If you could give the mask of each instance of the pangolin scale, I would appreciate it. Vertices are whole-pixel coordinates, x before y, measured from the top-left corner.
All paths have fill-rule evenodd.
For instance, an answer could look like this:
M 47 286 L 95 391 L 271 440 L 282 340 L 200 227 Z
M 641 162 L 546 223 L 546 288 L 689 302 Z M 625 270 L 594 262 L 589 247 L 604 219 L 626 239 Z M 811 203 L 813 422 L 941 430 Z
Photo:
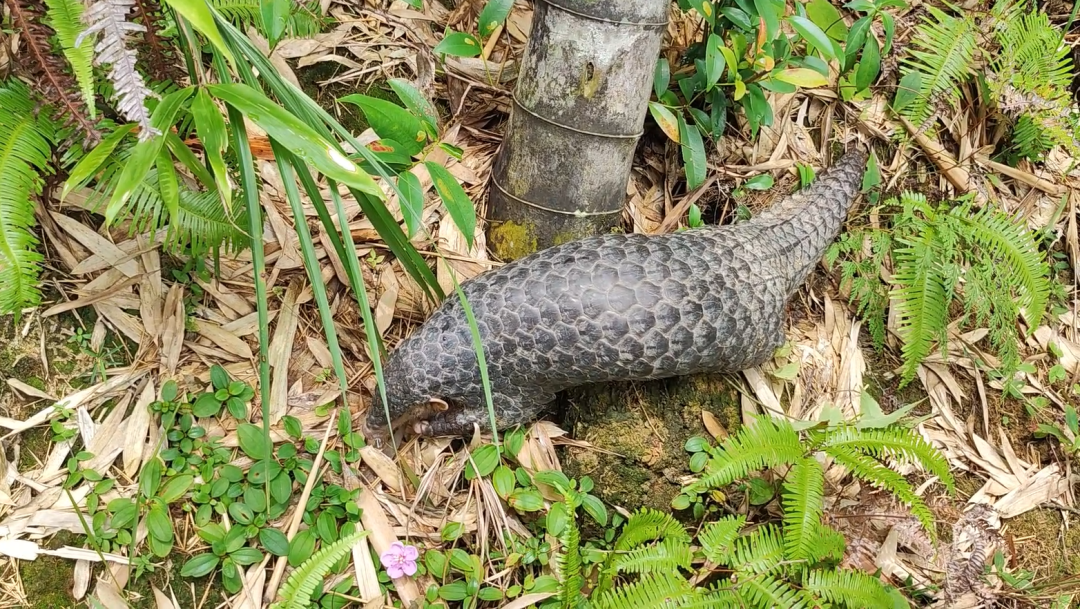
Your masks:
M 476 317 L 488 368 L 498 429 L 530 422 L 563 390 L 599 382 L 658 379 L 707 372 L 736 372 L 765 362 L 784 341 L 785 310 L 788 301 L 839 233 L 861 185 L 868 153 L 853 149 L 806 188 L 790 194 L 750 221 L 657 235 L 609 234 L 585 238 L 546 249 L 465 281 L 461 287 Z M 469 436 L 475 428 L 490 429 L 478 363 L 467 318 L 458 297 L 451 293 L 423 325 L 397 346 L 385 361 L 384 374 L 390 418 L 395 429 L 410 422 L 416 434 L 434 436 Z M 390 433 L 381 399 L 376 392 L 363 429 L 370 441 L 380 444 Z

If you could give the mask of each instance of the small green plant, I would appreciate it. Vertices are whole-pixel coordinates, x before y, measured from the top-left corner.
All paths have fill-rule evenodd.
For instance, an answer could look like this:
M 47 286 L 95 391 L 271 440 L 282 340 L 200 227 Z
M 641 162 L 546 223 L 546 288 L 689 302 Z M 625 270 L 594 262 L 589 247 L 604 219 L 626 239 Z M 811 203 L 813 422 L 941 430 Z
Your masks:
M 368 534 L 366 530 L 358 530 L 326 546 L 299 564 L 282 586 L 279 592 L 281 600 L 271 605 L 272 609 L 308 609 L 311 605 L 312 596 L 328 572 L 348 554 L 354 544 Z
M 890 230 L 870 228 L 845 234 L 827 251 L 826 260 L 831 265 L 843 254 L 843 280 L 851 286 L 850 298 L 868 322 L 875 343 L 879 348 L 884 344 L 886 306 L 897 307 L 897 331 L 903 343 L 901 381 L 905 385 L 915 377 L 918 367 L 938 343 L 945 352 L 951 307 L 956 300 L 962 304 L 963 322 L 988 325 L 990 343 L 1002 359 L 996 372 L 1009 384 L 1021 363 L 1015 320 L 1022 315 L 1031 330 L 1038 326 L 1046 311 L 1052 288 L 1047 259 L 1022 221 L 1007 216 L 990 205 L 973 211 L 973 197 L 967 195 L 955 202 L 945 201 L 933 206 L 922 194 L 906 192 L 885 202 L 885 209 L 896 210 Z M 888 283 L 880 275 L 887 259 L 892 261 L 892 275 Z M 869 256 L 863 253 L 864 240 L 869 242 Z
M 1076 407 L 1072 404 L 1066 404 L 1064 411 L 1064 424 L 1058 425 L 1053 425 L 1045 423 L 1039 423 L 1034 433 L 1035 438 L 1043 438 L 1051 435 L 1058 440 L 1066 453 L 1080 456 L 1080 421 Z

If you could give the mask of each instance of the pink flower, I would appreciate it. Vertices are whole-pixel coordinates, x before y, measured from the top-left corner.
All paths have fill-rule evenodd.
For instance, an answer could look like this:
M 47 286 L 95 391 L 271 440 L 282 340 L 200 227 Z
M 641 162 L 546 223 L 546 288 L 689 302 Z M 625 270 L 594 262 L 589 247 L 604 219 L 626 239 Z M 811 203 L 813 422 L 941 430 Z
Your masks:
M 416 547 L 409 545 L 405 545 L 400 542 L 394 542 L 387 551 L 380 556 L 381 563 L 390 578 L 395 579 L 402 577 L 404 575 L 411 576 L 415 574 L 417 570 L 417 566 L 416 562 L 419 555 Z

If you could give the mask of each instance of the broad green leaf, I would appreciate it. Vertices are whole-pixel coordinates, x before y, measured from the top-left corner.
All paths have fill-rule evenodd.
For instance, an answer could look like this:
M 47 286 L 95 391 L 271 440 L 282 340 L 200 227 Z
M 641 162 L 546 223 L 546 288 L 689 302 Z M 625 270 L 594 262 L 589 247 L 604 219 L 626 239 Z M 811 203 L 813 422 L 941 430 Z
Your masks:
M 759 18 L 764 21 L 766 30 L 765 33 L 766 42 L 774 41 L 780 30 L 780 24 L 777 12 L 769 0 L 754 0 L 754 5 L 757 10 Z
M 204 393 L 198 397 L 192 407 L 192 414 L 200 418 L 211 417 L 217 415 L 221 408 L 222 402 L 215 397 L 213 393 Z
M 800 366 L 799 362 L 791 362 L 771 372 L 771 375 L 777 378 L 785 380 L 790 380 L 796 377 L 800 369 Z
M 508 467 L 504 465 L 500 465 L 494 471 L 492 475 L 492 484 L 497 494 L 504 499 L 508 497 L 513 491 L 515 487 L 515 481 L 513 471 Z
M 679 131 L 679 123 L 677 118 L 668 108 L 661 104 L 649 101 L 648 105 L 650 113 L 655 121 L 669 138 L 676 143 L 681 143 L 681 139 Z
M 719 9 L 720 13 L 734 24 L 740 29 L 746 32 L 752 31 L 754 26 L 748 14 L 744 11 L 736 7 L 726 6 Z M 729 61 L 729 65 L 733 65 Z
M 481 477 L 489 475 L 500 462 L 499 450 L 493 444 L 486 444 L 472 452 L 471 459 L 466 462 L 465 471 L 465 478 L 469 480 L 476 478 L 477 474 Z
M 137 125 L 131 123 L 118 127 L 81 159 L 72 169 L 65 183 L 60 196 L 61 202 L 73 190 L 82 186 L 96 174 L 104 162 L 110 158 L 119 144 Z
M 846 41 L 848 32 L 847 27 L 840 13 L 830 0 L 811 0 L 806 6 L 807 17 L 831 38 L 841 42 Z
M 711 25 L 715 24 L 715 14 L 713 10 L 713 5 L 711 0 L 689 0 L 689 4 Z
M 234 107 L 263 129 L 271 137 L 292 153 L 312 165 L 328 177 L 381 199 L 383 193 L 370 176 L 362 171 L 336 147 L 305 123 L 255 89 L 245 84 L 231 83 L 208 85 L 211 93 Z
M 405 109 L 389 101 L 359 94 L 352 94 L 339 99 L 339 101 L 353 103 L 361 109 L 371 127 L 381 139 L 387 139 L 395 141 L 403 147 L 403 151 L 410 156 L 416 155 L 423 149 L 427 134 L 420 119 Z
M 106 225 L 111 225 L 119 212 L 138 186 L 142 183 L 150 169 L 157 159 L 160 150 L 165 140 L 164 134 L 174 124 L 176 115 L 181 105 L 195 90 L 191 87 L 185 87 L 164 97 L 153 112 L 151 121 L 153 127 L 162 133 L 139 142 L 135 145 L 117 180 L 115 189 L 105 210 Z
M 582 497 L 582 507 L 596 522 L 602 526 L 607 526 L 608 514 L 606 508 L 600 499 L 590 494 L 584 494 Z
M 312 555 L 316 541 L 313 531 L 310 528 L 299 531 L 294 537 L 290 543 L 288 555 L 288 564 L 295 568 L 301 564 Z
M 804 88 L 815 88 L 824 86 L 828 84 L 828 78 L 816 71 L 808 68 L 788 68 L 772 75 L 774 79 Z
M 287 556 L 289 551 L 289 542 L 285 535 L 277 529 L 267 527 L 260 530 L 259 535 L 260 542 L 267 551 L 276 556 Z
M 688 125 L 684 117 L 680 116 L 678 120 L 680 137 L 683 143 L 681 147 L 688 190 L 695 189 L 704 182 L 707 169 L 704 146 L 700 132 L 695 126 Z
M 544 500 L 542 495 L 534 489 L 517 489 L 507 500 L 507 504 L 512 508 L 518 511 L 525 512 L 534 512 L 540 510 L 543 506 Z
M 205 0 L 164 0 L 197 30 L 204 35 L 222 56 L 235 68 L 235 60 L 223 38 L 211 11 L 209 3 Z
M 670 82 L 670 65 L 666 57 L 660 57 L 657 61 L 654 71 L 654 79 L 653 83 L 655 96 L 659 99 L 668 89 Z
M 513 7 L 514 0 L 488 0 L 477 19 L 477 24 L 478 30 L 481 36 L 486 37 L 492 33 L 497 27 L 503 23 L 510 13 Z
M 149 535 L 162 542 L 172 542 L 174 534 L 171 521 L 167 510 L 160 504 L 154 504 L 147 513 L 145 521 Z
M 165 207 L 168 212 L 170 223 L 178 222 L 179 210 L 179 183 L 172 157 L 165 148 L 159 148 L 155 165 L 157 169 L 158 189 Z
M 213 171 L 215 181 L 219 193 L 227 210 L 231 209 L 232 192 L 229 185 L 227 169 L 223 158 L 223 154 L 227 148 L 227 127 L 221 114 L 205 88 L 200 87 L 193 100 L 191 109 L 197 131 L 208 161 Z
M 397 185 L 401 195 L 399 199 L 399 203 L 406 226 L 407 236 L 411 239 L 420 227 L 424 201 L 424 194 L 419 180 L 415 174 L 410 171 L 405 171 L 398 176 Z
M 895 19 L 891 14 L 882 12 L 881 14 L 883 29 L 885 35 L 885 39 L 882 52 L 883 55 L 888 55 L 891 51 L 895 33 Z
M 237 501 L 229 505 L 228 510 L 229 515 L 238 523 L 244 525 L 250 524 L 254 517 L 254 512 L 245 503 Z
M 198 578 L 207 575 L 215 569 L 219 562 L 219 557 L 211 553 L 206 553 L 194 557 L 188 560 L 181 569 L 181 576 L 186 577 Z
M 144 464 L 139 474 L 139 485 L 144 498 L 148 499 L 154 497 L 160 487 L 163 470 L 163 463 L 160 458 L 155 456 Z
M 260 561 L 263 557 L 261 552 L 257 549 L 252 547 L 245 547 L 237 550 L 230 555 L 233 560 L 236 564 L 244 566 L 253 564 Z
M 402 102 L 410 111 L 424 119 L 428 130 L 428 134 L 431 139 L 437 139 L 438 114 L 435 108 L 427 98 L 414 86 L 406 80 L 399 78 L 388 79 L 387 84 L 393 89 Z
M 182 497 L 191 487 L 194 481 L 193 475 L 189 474 L 180 474 L 170 480 L 163 488 L 160 497 L 166 504 L 173 503 Z
M 251 458 L 257 460 L 261 460 L 266 458 L 269 447 L 267 440 L 264 436 L 261 428 L 249 423 L 243 423 L 238 426 L 237 431 L 239 444 L 242 450 Z
M 706 44 L 705 62 L 706 68 L 706 91 L 711 90 L 719 81 L 722 76 L 726 62 L 725 56 L 720 49 L 724 46 L 721 38 L 715 34 L 710 34 Z
M 857 56 L 864 45 L 868 34 L 871 23 L 870 17 L 862 17 L 854 22 L 849 31 L 846 47 L 844 65 L 844 72 L 853 67 Z
M 260 0 L 262 21 L 268 36 L 268 42 L 272 49 L 281 38 L 285 31 L 287 25 L 292 3 L 287 0 Z
M 228 388 L 230 383 L 228 373 L 223 367 L 218 364 L 214 364 L 210 370 L 210 377 L 211 383 L 215 390 Z
M 470 249 L 472 248 L 475 236 L 476 218 L 475 208 L 462 187 L 448 170 L 441 164 L 426 160 L 424 163 L 430 174 L 435 188 L 457 228 L 462 232 Z
M 880 73 L 880 51 L 876 39 L 868 35 L 864 48 L 864 50 L 855 75 L 855 86 L 857 91 L 861 91 L 869 87 L 877 78 Z
M 744 185 L 746 188 L 754 190 L 767 190 L 773 186 L 774 180 L 771 174 L 766 173 L 760 174 L 749 179 Z
M 449 32 L 431 51 L 436 54 L 443 54 L 461 57 L 476 57 L 481 53 L 482 49 L 480 41 L 474 36 L 468 33 L 462 32 Z
M 828 58 L 840 61 L 841 54 L 837 49 L 836 43 L 832 40 L 812 21 L 805 17 L 794 15 L 788 17 L 788 21 L 797 32 L 808 42 Z

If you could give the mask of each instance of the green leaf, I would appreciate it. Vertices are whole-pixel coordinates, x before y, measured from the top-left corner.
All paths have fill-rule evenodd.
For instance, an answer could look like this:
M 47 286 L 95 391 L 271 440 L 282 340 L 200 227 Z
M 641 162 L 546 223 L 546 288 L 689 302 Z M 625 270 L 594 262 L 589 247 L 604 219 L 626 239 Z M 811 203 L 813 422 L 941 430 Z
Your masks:
M 608 516 L 606 508 L 601 500 L 595 496 L 590 494 L 584 494 L 582 497 L 582 508 L 601 526 L 607 526 Z
M 206 553 L 194 557 L 185 562 L 181 570 L 181 576 L 186 577 L 198 578 L 206 575 L 213 571 L 217 566 L 219 562 L 218 556 L 210 553 Z
M 494 471 L 492 477 L 492 484 L 497 494 L 505 500 L 513 491 L 515 487 L 515 478 L 512 470 L 504 465 L 500 465 Z
M 262 21 L 265 30 L 267 34 L 269 44 L 272 49 L 281 38 L 285 31 L 289 21 L 292 3 L 287 0 L 260 0 Z
M 707 169 L 704 146 L 700 132 L 695 126 L 688 125 L 684 117 L 680 116 L 678 119 L 680 138 L 684 143 L 681 147 L 688 190 L 695 189 L 704 182 Z
M 288 564 L 295 568 L 301 564 L 312 555 L 316 541 L 311 529 L 305 529 L 298 532 L 291 542 L 288 555 Z
M 480 41 L 474 36 L 468 33 L 462 32 L 449 32 L 431 51 L 436 54 L 443 54 L 461 57 L 476 57 L 481 53 L 482 49 Z
M 194 481 L 193 475 L 189 474 L 181 474 L 171 479 L 164 487 L 161 493 L 160 497 L 166 504 L 170 504 L 181 498 L 191 487 Z
M 774 79 L 804 88 L 814 88 L 826 86 L 828 83 L 828 78 L 815 70 L 807 68 L 787 68 L 772 75 Z
M 172 524 L 167 511 L 161 504 L 156 504 L 151 507 L 146 516 L 145 521 L 149 535 L 158 540 L 167 543 L 173 541 L 173 531 Z
M 540 493 L 534 489 L 517 489 L 507 500 L 508 505 L 514 509 L 523 512 L 534 512 L 540 510 L 543 506 L 544 499 Z
M 230 556 L 236 564 L 243 566 L 250 565 L 259 562 L 263 557 L 262 553 L 257 548 L 249 547 L 244 547 L 230 554 Z
M 771 174 L 763 173 L 748 179 L 744 185 L 745 188 L 753 190 L 767 190 L 774 185 L 774 180 Z
M 226 370 L 218 364 L 214 364 L 210 370 L 210 375 L 211 383 L 215 390 L 226 389 L 229 387 L 229 376 Z
M 407 235 L 410 239 L 414 236 L 421 225 L 421 218 L 424 201 L 424 192 L 416 175 L 410 171 L 405 171 L 398 176 L 397 185 L 400 192 L 399 204 L 406 225 Z
M 650 101 L 648 105 L 650 113 L 656 122 L 670 139 L 676 143 L 681 143 L 679 125 L 679 121 L 674 114 L 666 107 L 659 103 Z
M 234 502 L 229 505 L 228 512 L 231 517 L 238 523 L 244 525 L 250 524 L 254 518 L 254 513 L 244 502 Z
M 715 14 L 711 0 L 688 0 L 688 2 L 706 21 L 710 26 L 715 24 Z
M 285 429 L 289 436 L 295 439 L 299 439 L 302 434 L 302 424 L 299 419 L 291 415 L 285 415 L 282 419 Z
M 846 41 L 848 32 L 847 27 L 840 13 L 830 0 L 811 0 L 806 6 L 807 15 L 812 22 L 818 26 L 831 38 L 838 41 Z
M 371 177 L 345 156 L 340 150 L 305 123 L 255 89 L 245 84 L 232 83 L 209 85 L 208 89 L 216 96 L 234 107 L 262 128 L 270 136 L 293 154 L 308 162 L 328 177 L 378 198 L 382 198 L 383 193 Z
M 492 33 L 496 28 L 504 22 L 512 10 L 514 2 L 513 0 L 488 0 L 477 19 L 477 24 L 478 30 L 481 36 L 486 37 Z
M 427 135 L 420 119 L 405 109 L 389 101 L 359 94 L 352 94 L 339 99 L 339 101 L 355 104 L 361 109 L 370 126 L 381 139 L 393 140 L 401 146 L 401 151 L 411 157 L 422 151 Z
M 560 492 L 564 492 L 569 489 L 571 485 L 568 477 L 562 472 L 558 470 L 544 470 L 536 472 L 533 476 L 534 483 L 545 484 L 556 489 Z
M 435 108 L 415 86 L 401 78 L 388 79 L 387 84 L 393 89 L 406 108 L 423 119 L 428 129 L 428 134 L 431 139 L 437 138 L 437 131 L 438 115 Z
M 232 191 L 228 181 L 228 174 L 223 155 L 227 147 L 227 128 L 220 111 L 216 106 L 205 88 L 200 87 L 192 103 L 191 110 L 199 138 L 203 146 L 204 152 L 213 172 L 214 180 L 226 209 L 231 209 Z M 262 0 L 267 3 L 274 0 Z
M 770 0 L 754 0 L 754 5 L 757 10 L 758 16 L 765 22 L 766 30 L 766 42 L 771 42 L 775 39 L 780 29 L 780 25 L 777 13 Z
M 265 437 L 261 428 L 248 422 L 238 425 L 237 432 L 240 447 L 248 456 L 257 461 L 265 459 L 268 455 L 270 447 Z
M 569 520 L 569 516 L 565 502 L 555 502 L 546 516 L 546 530 L 549 535 L 556 538 L 561 536 L 566 529 Z
M 130 123 L 116 128 L 78 162 L 72 169 L 65 183 L 60 195 L 61 202 L 73 190 L 82 186 L 92 178 L 97 172 L 104 162 L 110 158 L 119 144 L 137 125 Z
M 424 161 L 424 165 L 428 170 L 434 185 L 455 225 L 462 232 L 470 249 L 472 248 L 475 237 L 476 217 L 475 208 L 462 187 L 448 170 L 440 164 L 430 161 Z
M 895 112 L 899 112 L 919 96 L 922 85 L 922 79 L 921 72 L 914 70 L 903 76 L 898 85 L 892 106 Z
M 235 69 L 235 60 L 223 38 L 211 11 L 209 3 L 204 0 L 165 0 L 167 4 L 175 10 L 189 22 L 192 26 L 206 37 L 216 49 Z
M 260 530 L 259 535 L 260 541 L 265 549 L 270 553 L 276 556 L 288 556 L 290 545 L 285 535 L 278 529 L 268 527 Z
M 872 36 L 868 36 L 864 48 L 863 53 L 856 72 L 855 79 L 856 90 L 861 91 L 870 86 L 877 78 L 880 73 L 880 51 L 877 41 Z
M 739 8 L 730 6 L 720 7 L 719 12 L 733 23 L 741 30 L 745 32 L 751 32 L 755 27 L 747 13 Z M 734 65 L 729 61 L 729 65 Z
M 221 407 L 221 401 L 217 399 L 213 393 L 205 393 L 200 395 L 192 406 L 192 414 L 199 418 L 211 417 L 217 415 Z
M 837 45 L 814 22 L 807 18 L 796 15 L 792 15 L 787 19 L 791 26 L 808 42 L 812 45 L 827 58 L 839 61 L 842 54 L 837 48 Z
M 159 457 L 153 457 L 144 464 L 139 475 L 139 485 L 144 498 L 149 499 L 155 496 L 160 485 L 163 471 L 163 463 Z
M 725 57 L 720 49 L 724 46 L 722 39 L 714 33 L 709 35 L 706 45 L 705 55 L 706 75 L 706 91 L 711 90 L 719 81 L 722 76 L 726 63 Z
M 655 94 L 658 99 L 667 91 L 670 83 L 670 66 L 668 60 L 664 57 L 660 57 L 657 61 L 654 71 L 654 78 L 653 85 Z
M 472 480 L 478 475 L 482 477 L 490 474 L 500 462 L 500 457 L 498 449 L 493 444 L 485 444 L 472 453 L 470 460 L 466 462 L 465 469 L 465 476 L 467 480 Z

